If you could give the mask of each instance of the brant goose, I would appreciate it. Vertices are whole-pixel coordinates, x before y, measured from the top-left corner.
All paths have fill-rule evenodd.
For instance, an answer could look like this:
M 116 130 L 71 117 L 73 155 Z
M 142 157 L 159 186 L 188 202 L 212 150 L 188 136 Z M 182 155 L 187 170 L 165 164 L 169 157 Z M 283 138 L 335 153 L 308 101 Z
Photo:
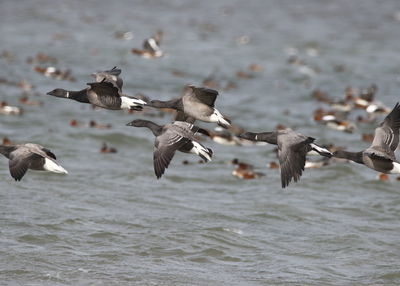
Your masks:
M 9 168 L 11 176 L 17 181 L 20 181 L 25 174 L 28 169 L 43 171 L 50 171 L 50 172 L 66 174 L 68 173 L 63 167 L 56 162 L 56 157 L 50 150 L 43 147 L 37 144 L 29 143 L 24 144 L 12 145 L 0 145 L 0 153 L 9 159 Z
M 211 161 L 212 155 L 213 153 L 211 149 L 205 147 L 197 141 L 194 136 L 196 132 L 207 134 L 207 131 L 187 122 L 178 121 L 162 126 L 156 124 L 156 123 L 146 120 L 137 119 L 127 124 L 127 126 L 142 127 L 146 127 L 150 129 L 156 137 L 155 140 L 155 148 L 153 157 L 155 173 L 158 179 L 162 176 L 165 170 L 168 166 L 174 155 L 176 150 L 186 153 L 190 153 L 198 155 L 206 162 Z
M 360 164 L 363 164 L 370 168 L 379 172 L 389 174 L 396 173 L 400 173 L 400 163 L 397 161 L 394 153 L 399 144 L 400 114 L 400 104 L 397 102 L 392 111 L 388 114 L 384 120 L 375 130 L 375 134 L 371 146 L 366 149 L 359 152 L 349 152 L 341 150 L 336 151 L 333 153 L 333 157 L 347 159 Z
M 278 154 L 281 171 L 281 178 L 282 188 L 285 188 L 293 178 L 296 183 L 299 180 L 304 170 L 306 159 L 306 154 L 311 151 L 315 151 L 321 155 L 327 157 L 332 157 L 332 152 L 313 143 L 315 139 L 296 132 L 287 128 L 286 130 L 279 130 L 271 132 L 255 133 L 249 132 L 239 135 L 241 138 L 254 141 L 263 141 L 271 144 L 278 145 Z
M 223 116 L 214 106 L 215 101 L 218 95 L 218 91 L 211 89 L 200 87 L 196 87 L 192 85 L 189 85 L 184 88 L 182 97 L 167 101 L 152 100 L 149 105 L 156 108 L 169 108 L 176 109 L 178 113 L 175 119 L 177 121 L 186 121 L 192 123 L 196 120 L 207 122 L 215 122 L 222 127 L 227 128 L 231 125 L 230 120 Z
M 47 94 L 57 97 L 73 99 L 79 102 L 92 104 L 92 105 L 107 109 L 114 110 L 127 109 L 142 110 L 142 106 L 146 104 L 146 102 L 142 100 L 133 97 L 129 97 L 120 93 L 118 88 L 111 82 L 107 82 L 105 77 L 102 82 L 88 83 L 89 87 L 79 91 L 69 91 L 59 88 L 49 92 Z

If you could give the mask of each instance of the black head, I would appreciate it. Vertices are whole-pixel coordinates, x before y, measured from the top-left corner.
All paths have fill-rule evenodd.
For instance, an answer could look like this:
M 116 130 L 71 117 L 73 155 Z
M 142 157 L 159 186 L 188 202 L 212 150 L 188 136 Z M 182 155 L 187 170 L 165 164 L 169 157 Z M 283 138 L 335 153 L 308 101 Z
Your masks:
M 47 93 L 47 95 L 51 95 L 56 97 L 67 98 L 69 97 L 69 92 L 63 89 L 59 88 L 58 88 L 56 89 L 55 89 Z
M 144 127 L 148 125 L 148 121 L 147 120 L 137 119 L 135 120 L 134 120 L 126 124 L 126 126 L 139 127 Z

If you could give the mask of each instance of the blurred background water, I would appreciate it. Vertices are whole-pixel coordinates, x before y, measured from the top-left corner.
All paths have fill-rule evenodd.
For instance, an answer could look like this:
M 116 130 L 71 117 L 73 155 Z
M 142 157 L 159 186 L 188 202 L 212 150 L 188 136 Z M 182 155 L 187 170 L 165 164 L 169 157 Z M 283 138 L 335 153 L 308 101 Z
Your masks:
M 0 99 L 24 108 L 23 116 L 0 115 L 0 135 L 16 143 L 35 142 L 50 148 L 69 172 L 69 176 L 29 171 L 20 183 L 10 177 L 6 158 L 0 158 L 0 285 L 400 285 L 400 211 L 399 182 L 394 175 L 384 182 L 377 180 L 377 173 L 360 165 L 332 163 L 320 169 L 306 170 L 300 182 L 281 190 L 279 171 L 268 169 L 267 163 L 276 159 L 272 146 L 224 146 L 209 140 L 202 142 L 214 150 L 214 160 L 207 164 L 196 164 L 198 158 L 177 152 L 163 179 L 156 181 L 152 167 L 153 136 L 149 130 L 126 127 L 126 123 L 136 118 L 146 118 L 146 114 L 128 114 L 122 111 L 94 110 L 88 105 L 47 96 L 46 92 L 58 87 L 78 91 L 94 80 L 89 76 L 93 71 L 121 67 L 125 94 L 143 93 L 151 98 L 169 99 L 178 96 L 184 84 L 202 85 L 205 78 L 213 78 L 220 93 L 215 105 L 237 125 L 251 131 L 269 131 L 280 122 L 314 138 L 321 144 L 333 143 L 357 152 L 369 145 L 360 138 L 362 132 L 372 132 L 383 116 L 371 124 L 360 123 L 352 134 L 330 129 L 312 120 L 313 109 L 325 106 L 311 98 L 311 90 L 322 89 L 333 98 L 341 99 L 347 86 L 365 88 L 374 83 L 378 86 L 377 99 L 391 108 L 399 99 L 400 77 L 400 1 L 376 1 L 315 0 L 305 1 L 148 1 L 76 1 L 0 1 L 0 64 Z M 129 50 L 141 47 L 143 40 L 159 29 L 165 33 L 161 47 L 167 54 L 162 58 L 150 60 L 133 55 Z M 254 165 L 267 176 L 253 180 L 241 180 L 232 176 L 233 166 L 228 163 L 234 157 Z M 69 69 L 76 81 L 58 80 L 46 77 L 33 69 L 47 64 L 63 70 Z M 29 99 L 43 102 L 43 106 L 22 106 L 18 100 L 24 91 L 16 84 L 22 80 L 33 85 Z M 54 57 L 57 61 L 43 64 L 36 61 L 38 52 Z M 116 154 L 99 154 L 103 141 L 117 149 Z M 109 129 L 86 128 L 90 120 L 113 126 Z M 293 55 L 307 64 L 289 65 L 288 58 Z M 150 119 L 162 124 L 169 123 L 169 115 Z M 73 119 L 86 126 L 72 127 L 69 123 Z M 252 63 L 261 71 L 248 69 Z M 236 88 L 224 89 L 230 83 L 234 83 Z M 212 124 L 198 123 L 212 130 Z M 193 164 L 183 165 L 185 158 Z

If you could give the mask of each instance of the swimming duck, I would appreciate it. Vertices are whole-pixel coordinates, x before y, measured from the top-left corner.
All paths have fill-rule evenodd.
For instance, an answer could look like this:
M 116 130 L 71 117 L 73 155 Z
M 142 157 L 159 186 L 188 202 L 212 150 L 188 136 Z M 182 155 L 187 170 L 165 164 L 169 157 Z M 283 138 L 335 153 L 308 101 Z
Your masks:
M 112 128 L 112 125 L 110 124 L 100 124 L 93 120 L 92 119 L 89 123 L 89 127 L 91 128 L 104 129 L 108 129 Z
M 153 58 L 158 58 L 163 56 L 164 55 L 163 51 L 159 48 L 162 39 L 163 33 L 160 29 L 159 31 L 157 31 L 155 35 L 147 39 L 143 42 L 143 49 L 141 50 L 134 48 L 130 51 L 134 54 L 136 54 L 148 59 Z
M 23 109 L 19 107 L 13 106 L 8 105 L 8 103 L 4 101 L 0 102 L 0 114 L 11 115 L 22 115 L 23 111 Z
M 11 176 L 17 181 L 20 181 L 25 174 L 28 169 L 35 170 L 66 174 L 68 173 L 62 166 L 58 164 L 56 160 L 56 156 L 49 150 L 40 145 L 31 143 L 25 143 L 27 144 L 11 145 L 0 145 L 0 153 L 9 159 L 9 168 Z
M 343 117 L 340 113 L 333 111 L 326 111 L 320 108 L 316 110 L 315 109 L 313 119 L 318 122 L 325 124 L 330 128 L 341 131 L 352 133 L 356 128 L 355 124 L 347 120 L 343 119 Z
M 177 110 L 178 114 L 175 120 L 178 121 L 186 121 L 192 123 L 196 120 L 207 122 L 214 122 L 222 127 L 227 128 L 231 125 L 230 120 L 223 116 L 214 106 L 215 101 L 218 95 L 218 91 L 202 87 L 196 87 L 192 85 L 187 85 L 184 89 L 182 97 L 167 101 L 152 100 L 149 105 L 149 106 L 157 108 L 171 108 Z
M 254 171 L 254 167 L 251 165 L 240 161 L 236 158 L 232 160 L 232 164 L 237 166 L 236 167 L 232 172 L 232 175 L 237 177 L 241 179 L 252 179 L 259 178 L 266 175 L 263 173 Z
M 306 169 L 310 169 L 319 168 L 326 166 L 329 164 L 329 160 L 328 160 L 325 158 L 321 159 L 323 160 L 313 161 L 306 160 L 304 168 Z
M 304 135 L 289 129 L 281 130 L 270 132 L 257 133 L 249 132 L 239 135 L 239 137 L 249 140 L 256 141 L 263 141 L 271 144 L 278 145 L 278 154 L 281 171 L 281 180 L 282 188 L 286 188 L 292 179 L 296 182 L 299 180 L 304 170 L 306 159 L 306 154 L 311 151 L 315 151 L 319 154 L 326 157 L 331 157 L 332 153 L 328 150 L 313 143 L 315 139 Z
M 35 66 L 34 69 L 35 71 L 44 75 L 44 76 L 60 80 L 67 80 L 73 82 L 77 80 L 72 76 L 71 75 L 71 71 L 68 69 L 64 70 L 58 69 L 52 66 L 44 67 L 39 66 Z
M 100 153 L 117 153 L 117 149 L 113 147 L 108 147 L 107 143 L 103 142 L 100 150 Z
M 68 91 L 64 89 L 58 88 L 51 91 L 46 94 L 58 97 L 72 99 L 79 102 L 85 103 L 89 103 L 95 106 L 103 108 L 112 110 L 129 109 L 141 110 L 146 103 L 145 101 L 132 97 L 125 96 L 120 93 L 118 88 L 114 86 L 114 84 L 110 82 L 105 81 L 105 78 L 102 82 L 88 83 L 89 87 L 79 91 Z
M 380 124 L 375 130 L 375 134 L 371 146 L 366 149 L 359 152 L 350 152 L 339 150 L 333 153 L 333 157 L 347 159 L 360 164 L 363 164 L 370 168 L 379 172 L 389 174 L 396 173 L 400 173 L 400 163 L 397 161 L 394 153 L 399 144 L 400 114 L 400 106 L 398 102 L 393 109 Z
M 30 100 L 28 96 L 26 95 L 22 95 L 24 96 L 21 96 L 18 100 L 20 103 L 31 106 L 42 106 L 43 104 L 42 102 L 38 101 Z
M 154 145 L 155 147 L 153 158 L 155 175 L 159 179 L 164 173 L 174 155 L 176 150 L 186 153 L 190 153 L 198 155 L 206 162 L 211 161 L 212 155 L 213 153 L 211 149 L 207 148 L 195 140 L 194 136 L 197 132 L 206 134 L 207 131 L 187 122 L 177 121 L 161 126 L 151 121 L 138 119 L 127 124 L 127 126 L 140 127 L 146 127 L 150 129 L 156 137 Z
M 234 146 L 232 145 L 240 146 L 242 145 L 241 141 L 243 141 L 235 135 L 229 130 L 224 129 L 220 127 L 216 127 L 213 131 L 209 130 L 207 130 L 209 138 L 215 142 L 222 145 L 227 145 Z

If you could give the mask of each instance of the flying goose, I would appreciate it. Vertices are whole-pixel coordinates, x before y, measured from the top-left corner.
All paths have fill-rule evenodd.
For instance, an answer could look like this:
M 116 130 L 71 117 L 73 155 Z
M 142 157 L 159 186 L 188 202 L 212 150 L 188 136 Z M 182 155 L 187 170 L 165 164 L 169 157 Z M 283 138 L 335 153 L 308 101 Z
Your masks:
M 105 78 L 100 82 L 88 83 L 89 87 L 79 91 L 68 91 L 64 89 L 57 88 L 47 93 L 49 95 L 62 98 L 67 98 L 75 100 L 79 102 L 85 103 L 89 103 L 96 106 L 107 109 L 114 110 L 127 109 L 142 110 L 142 106 L 146 104 L 146 102 L 142 100 L 133 97 L 129 97 L 120 93 L 119 88 L 115 86 L 115 84 L 111 82 L 107 82 Z
M 66 174 L 68 173 L 62 166 L 58 164 L 56 160 L 56 156 L 49 150 L 40 145 L 31 143 L 25 143 L 27 144 L 11 145 L 0 145 L 0 153 L 9 159 L 9 168 L 11 176 L 17 181 L 20 181 L 25 174 L 28 169 L 35 170 Z
M 178 121 L 161 126 L 151 121 L 138 119 L 127 124 L 127 126 L 140 127 L 146 127 L 150 129 L 156 137 L 154 145 L 155 147 L 153 156 L 154 168 L 155 173 L 158 179 L 163 175 L 174 155 L 176 150 L 186 153 L 190 153 L 198 155 L 206 162 L 211 161 L 212 155 L 213 153 L 211 149 L 207 148 L 195 140 L 194 136 L 196 132 L 207 133 L 205 130 L 186 122 Z
M 196 87 L 192 85 L 187 85 L 184 89 L 182 97 L 167 101 L 152 100 L 149 105 L 149 106 L 157 108 L 170 108 L 178 110 L 178 114 L 175 120 L 180 121 L 186 121 L 192 123 L 196 120 L 207 122 L 214 122 L 222 127 L 227 128 L 231 125 L 230 120 L 225 117 L 214 107 L 215 101 L 218 95 L 218 91 L 202 87 Z
M 333 153 L 333 157 L 342 158 L 350 160 L 360 164 L 363 164 L 372 169 L 382 173 L 391 174 L 395 173 L 396 174 L 400 173 L 400 163 L 397 161 L 394 153 L 399 144 L 400 114 L 400 104 L 398 102 L 393 109 L 379 125 L 376 129 L 372 143 L 368 148 L 359 152 L 349 152 L 341 150 L 336 151 Z
M 281 171 L 281 180 L 282 188 L 287 187 L 292 179 L 296 182 L 300 179 L 305 166 L 307 152 L 315 151 L 319 154 L 326 157 L 331 157 L 332 153 L 328 150 L 313 143 L 315 139 L 289 129 L 284 129 L 271 132 L 254 133 L 249 132 L 239 135 L 240 138 L 255 141 L 263 141 L 271 144 L 278 145 L 278 154 Z

